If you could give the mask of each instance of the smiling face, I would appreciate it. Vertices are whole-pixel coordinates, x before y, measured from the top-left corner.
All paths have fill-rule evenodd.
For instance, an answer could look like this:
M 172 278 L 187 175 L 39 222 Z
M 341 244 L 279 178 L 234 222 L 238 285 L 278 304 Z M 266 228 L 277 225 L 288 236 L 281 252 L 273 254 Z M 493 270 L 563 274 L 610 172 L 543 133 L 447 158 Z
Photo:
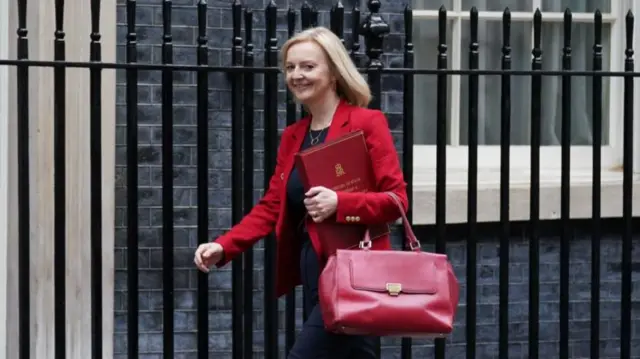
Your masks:
M 287 52 L 285 64 L 286 82 L 288 87 L 297 100 L 307 105 L 321 101 L 330 93 L 335 91 L 335 77 L 331 70 L 331 67 L 328 59 L 322 48 L 316 43 L 312 41 L 305 41 L 294 44 L 290 47 Z

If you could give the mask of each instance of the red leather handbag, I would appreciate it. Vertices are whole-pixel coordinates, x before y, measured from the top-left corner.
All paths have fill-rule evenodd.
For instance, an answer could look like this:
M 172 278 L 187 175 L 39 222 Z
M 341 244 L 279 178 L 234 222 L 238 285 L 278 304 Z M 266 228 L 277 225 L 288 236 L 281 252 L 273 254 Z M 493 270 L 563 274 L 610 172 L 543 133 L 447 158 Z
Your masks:
M 398 199 L 394 194 L 389 193 L 401 210 L 407 241 L 411 251 L 384 250 L 370 250 L 371 242 L 368 231 L 357 249 L 339 249 L 329 259 L 319 278 L 319 300 L 326 330 L 337 333 L 382 336 L 436 337 L 451 333 L 459 299 L 459 284 L 446 255 L 421 251 L 420 244 L 414 234 Z

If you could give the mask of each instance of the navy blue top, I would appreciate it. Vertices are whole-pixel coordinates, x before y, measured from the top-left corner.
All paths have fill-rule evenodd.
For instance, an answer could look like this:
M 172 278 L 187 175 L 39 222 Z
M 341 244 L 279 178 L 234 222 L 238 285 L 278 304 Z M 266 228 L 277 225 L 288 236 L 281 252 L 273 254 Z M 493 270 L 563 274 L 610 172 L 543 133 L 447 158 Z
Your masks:
M 303 234 L 298 231 L 303 229 L 300 225 L 307 212 L 304 202 L 305 196 L 305 191 L 299 174 L 294 165 L 289 177 L 286 190 L 287 192 L 287 204 L 289 215 L 292 219 L 291 223 L 296 226 L 296 233 Z M 327 136 L 328 128 L 312 131 L 308 132 L 300 148 L 301 151 L 312 147 L 311 138 L 313 137 L 314 141 L 314 145 L 316 145 L 324 142 Z

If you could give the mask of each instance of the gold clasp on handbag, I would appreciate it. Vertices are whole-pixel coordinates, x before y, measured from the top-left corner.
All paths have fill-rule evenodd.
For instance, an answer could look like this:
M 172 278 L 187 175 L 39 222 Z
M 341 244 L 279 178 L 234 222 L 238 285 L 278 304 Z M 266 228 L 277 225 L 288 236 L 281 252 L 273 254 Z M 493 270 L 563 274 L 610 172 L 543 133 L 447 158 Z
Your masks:
M 402 290 L 402 285 L 399 283 L 387 283 L 386 286 L 387 292 L 388 290 L 389 295 L 394 296 L 398 296 Z

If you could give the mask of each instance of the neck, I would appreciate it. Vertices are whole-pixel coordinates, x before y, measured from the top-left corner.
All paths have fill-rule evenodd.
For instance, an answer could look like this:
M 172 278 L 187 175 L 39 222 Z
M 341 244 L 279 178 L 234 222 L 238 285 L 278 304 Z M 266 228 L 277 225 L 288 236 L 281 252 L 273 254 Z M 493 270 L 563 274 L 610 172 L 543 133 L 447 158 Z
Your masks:
M 320 100 L 312 104 L 307 105 L 308 110 L 311 116 L 311 123 L 310 125 L 312 130 L 316 130 L 324 128 L 328 126 L 331 122 L 333 118 L 336 109 L 340 101 L 340 99 L 335 93 L 331 93 L 326 96 Z

